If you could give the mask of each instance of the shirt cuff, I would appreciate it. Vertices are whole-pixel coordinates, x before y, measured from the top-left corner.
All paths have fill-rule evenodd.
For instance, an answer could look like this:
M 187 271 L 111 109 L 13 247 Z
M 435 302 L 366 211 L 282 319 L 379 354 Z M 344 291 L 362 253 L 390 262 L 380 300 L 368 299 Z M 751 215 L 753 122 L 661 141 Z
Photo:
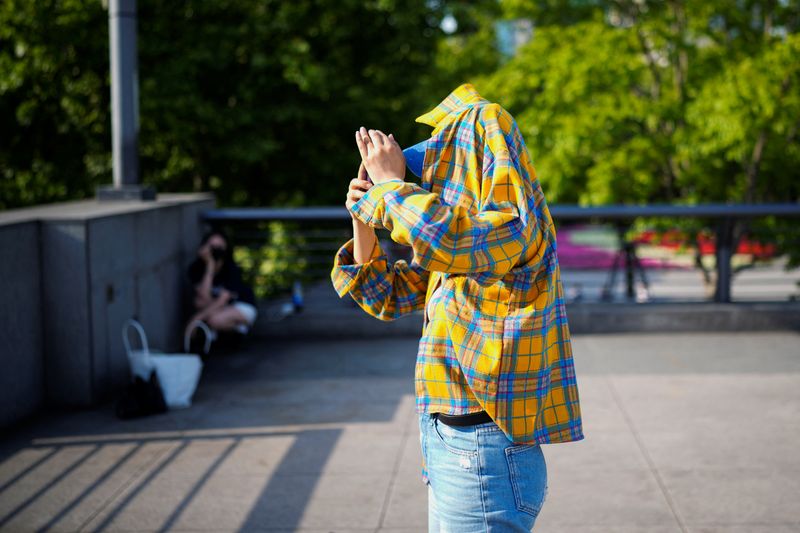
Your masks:
M 391 179 L 374 185 L 352 206 L 351 211 L 356 218 L 365 224 L 374 228 L 383 229 L 380 218 L 375 216 L 379 205 L 382 201 L 385 194 L 402 188 L 407 182 L 400 179 Z
M 334 265 L 330 275 L 335 289 L 340 298 L 349 293 L 357 282 L 359 276 L 363 274 L 364 270 L 373 266 L 378 260 L 385 259 L 385 255 L 376 237 L 370 257 L 366 262 L 360 264 L 355 262 L 354 251 L 354 238 L 350 238 L 337 252 L 334 261 Z

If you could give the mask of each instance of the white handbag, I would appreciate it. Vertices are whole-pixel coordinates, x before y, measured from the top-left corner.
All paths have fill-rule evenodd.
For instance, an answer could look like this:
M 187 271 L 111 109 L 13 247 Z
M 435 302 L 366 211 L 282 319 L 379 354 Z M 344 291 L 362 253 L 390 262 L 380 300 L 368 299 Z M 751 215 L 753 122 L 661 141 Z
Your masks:
M 132 318 L 124 323 L 122 331 L 123 341 L 127 354 L 132 374 L 148 381 L 152 368 L 156 371 L 166 405 L 172 409 L 189 407 L 201 375 L 203 365 L 202 360 L 198 355 L 186 353 L 175 353 L 169 354 L 156 350 L 150 350 L 144 329 L 140 323 Z M 129 334 L 131 327 L 139 333 L 141 349 L 133 350 L 130 345 Z

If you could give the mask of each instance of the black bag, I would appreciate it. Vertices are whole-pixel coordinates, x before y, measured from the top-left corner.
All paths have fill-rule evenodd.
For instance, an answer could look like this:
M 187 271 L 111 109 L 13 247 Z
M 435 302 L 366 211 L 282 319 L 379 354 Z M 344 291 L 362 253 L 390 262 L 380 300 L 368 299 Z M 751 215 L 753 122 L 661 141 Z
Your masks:
M 128 384 L 127 388 L 122 397 L 118 399 L 115 409 L 117 416 L 122 419 L 129 419 L 153 414 L 166 412 L 167 408 L 157 374 L 153 369 L 150 374 L 149 381 L 145 382 L 141 377 L 135 376 L 134 381 Z

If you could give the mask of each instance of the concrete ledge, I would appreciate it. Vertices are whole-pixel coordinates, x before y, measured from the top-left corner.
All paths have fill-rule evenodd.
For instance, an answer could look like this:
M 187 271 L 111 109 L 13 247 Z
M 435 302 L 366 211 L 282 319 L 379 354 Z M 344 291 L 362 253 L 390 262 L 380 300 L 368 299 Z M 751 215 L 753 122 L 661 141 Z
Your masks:
M 772 303 L 685 303 L 607 304 L 594 303 L 574 304 L 567 307 L 571 331 L 578 333 L 668 332 L 712 332 L 800 330 L 800 303 L 792 302 L 776 302 Z
M 254 335 L 259 336 L 290 338 L 305 338 L 309 337 L 342 338 L 415 336 L 419 337 L 422 332 L 423 316 L 421 312 L 402 317 L 396 320 L 385 322 L 370 316 L 359 308 L 349 308 L 344 303 L 341 309 L 326 308 L 320 311 L 306 310 L 275 321 L 269 320 L 269 315 L 275 313 L 275 305 L 269 302 L 259 305 L 259 316 L 253 330 Z
M 133 201 L 101 202 L 96 199 L 92 199 L 40 205 L 27 208 L 14 209 L 0 212 L 0 226 L 36 221 L 58 222 L 63 221 L 79 221 L 104 218 L 133 213 L 151 211 L 159 208 L 201 203 L 201 210 L 207 210 L 215 204 L 215 196 L 210 193 L 161 193 L 155 201 Z
M 571 332 L 579 334 L 641 332 L 712 332 L 800 330 L 800 303 L 790 302 L 769 303 L 659 303 L 637 304 L 618 303 L 614 304 L 586 303 L 568 305 L 567 309 Z M 317 311 L 309 310 L 274 321 L 269 319 L 278 306 L 274 303 L 263 304 L 254 331 L 255 336 L 290 338 L 321 337 L 327 338 L 413 336 L 421 336 L 423 317 L 421 312 L 388 322 L 377 320 L 353 305 L 343 302 L 340 308 L 325 307 Z

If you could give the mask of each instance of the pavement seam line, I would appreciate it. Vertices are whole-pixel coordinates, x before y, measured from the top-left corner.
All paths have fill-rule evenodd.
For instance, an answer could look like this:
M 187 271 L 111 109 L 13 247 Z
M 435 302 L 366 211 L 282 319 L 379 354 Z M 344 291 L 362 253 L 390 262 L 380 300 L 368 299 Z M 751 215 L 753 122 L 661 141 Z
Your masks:
M 683 533 L 689 533 L 668 490 L 655 464 L 645 446 L 629 414 L 625 408 L 619 395 L 610 377 L 607 374 L 604 378 L 614 400 L 621 412 L 637 444 L 647 463 L 651 473 L 655 479 L 663 496 L 679 527 Z
M 381 509 L 378 525 L 374 533 L 378 533 L 382 528 L 391 498 L 396 482 L 406 445 L 411 432 L 409 428 L 412 410 L 409 410 L 409 413 L 404 420 L 404 428 L 400 444 L 398 453 L 393 466 L 390 482 L 389 482 Z

